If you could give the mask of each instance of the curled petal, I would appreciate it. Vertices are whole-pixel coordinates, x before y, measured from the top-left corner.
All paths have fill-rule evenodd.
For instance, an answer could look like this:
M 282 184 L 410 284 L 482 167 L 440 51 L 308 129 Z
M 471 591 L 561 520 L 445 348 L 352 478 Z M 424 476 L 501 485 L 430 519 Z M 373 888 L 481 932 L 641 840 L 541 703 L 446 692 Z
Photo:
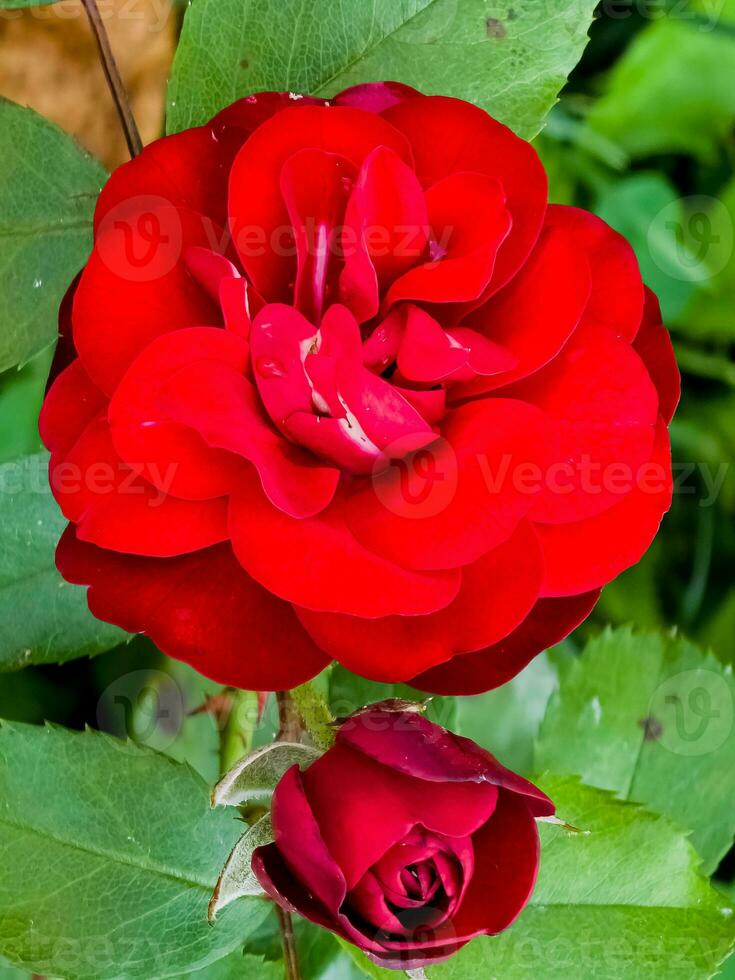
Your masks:
M 421 690 L 449 696 L 479 694 L 496 688 L 509 681 L 528 665 L 535 656 L 559 642 L 572 632 L 591 612 L 599 598 L 600 590 L 576 596 L 539 600 L 521 625 L 502 641 L 485 650 L 457 657 L 412 679 L 411 684 Z
M 232 236 L 247 274 L 257 291 L 269 302 L 286 302 L 290 300 L 289 284 L 294 282 L 296 273 L 295 250 L 287 206 L 281 192 L 280 176 L 283 165 L 294 154 L 304 149 L 320 150 L 345 158 L 357 169 L 376 145 L 386 145 L 409 162 L 410 152 L 404 138 L 381 117 L 347 107 L 327 107 L 307 105 L 284 110 L 262 124 L 247 141 L 234 161 L 229 177 L 229 213 Z
M 504 189 L 496 179 L 475 173 L 454 173 L 439 181 L 425 193 L 432 238 L 430 245 L 430 261 L 409 270 L 395 282 L 388 292 L 387 305 L 406 300 L 416 300 L 431 303 L 455 303 L 477 299 L 485 290 L 491 279 L 499 249 L 509 233 L 512 223 L 511 214 L 507 209 Z
M 305 682 L 327 667 L 328 659 L 315 647 L 288 607 L 255 583 L 240 567 L 227 543 L 185 556 L 163 559 L 116 554 L 80 541 L 71 525 L 62 537 L 57 552 L 57 566 L 67 581 L 89 586 L 88 602 L 93 615 L 133 633 L 144 632 L 166 654 L 189 664 L 206 677 L 248 690 L 288 689 Z M 273 648 L 280 650 L 278 659 L 273 657 Z
M 662 420 L 658 427 L 652 459 L 638 470 L 633 480 L 621 487 L 621 491 L 627 490 L 619 501 L 603 513 L 572 524 L 538 524 L 537 530 L 542 550 L 545 570 L 541 594 L 545 596 L 574 595 L 601 587 L 638 561 L 650 545 L 671 502 L 672 496 L 671 456 L 667 429 Z
M 108 422 L 100 416 L 88 426 L 70 451 L 62 457 L 51 457 L 50 480 L 53 493 L 65 517 L 76 524 L 79 539 L 122 553 L 166 557 L 188 553 L 227 540 L 227 500 L 223 498 L 195 501 L 176 499 L 153 484 L 165 486 L 171 475 L 157 464 L 129 466 L 115 452 Z M 146 474 L 154 474 L 156 478 L 148 479 Z
M 206 383 L 215 365 L 220 365 L 237 376 L 248 363 L 247 345 L 243 339 L 229 332 L 209 327 L 192 327 L 158 337 L 138 356 L 124 376 L 110 403 L 108 413 L 112 438 L 117 453 L 132 466 L 142 466 L 159 490 L 184 499 L 208 499 L 226 494 L 232 489 L 242 468 L 242 461 L 207 442 L 201 425 L 197 423 L 206 412 L 206 401 L 217 396 L 217 390 L 209 389 Z M 172 410 L 171 384 L 187 368 L 199 376 L 196 394 L 191 403 L 191 411 L 199 418 L 184 417 Z
M 39 419 L 39 432 L 46 448 L 53 453 L 66 453 L 71 449 L 84 430 L 102 411 L 106 403 L 105 397 L 92 382 L 79 359 L 75 359 L 58 375 L 48 390 Z
M 375 760 L 340 738 L 330 753 L 318 760 L 301 775 L 306 795 L 328 849 L 344 874 L 348 889 L 354 887 L 372 865 L 419 824 L 431 831 L 451 837 L 469 836 L 486 821 L 495 808 L 498 792 L 497 787 L 489 783 L 454 781 L 422 781 Z M 397 725 L 394 717 L 389 723 L 384 719 L 377 719 L 388 740 L 392 733 L 388 724 Z M 340 787 L 339 795 L 335 795 L 335 785 Z
M 543 574 L 541 553 L 535 533 L 529 524 L 522 522 L 509 540 L 462 570 L 462 583 L 459 593 L 450 605 L 436 613 L 425 616 L 396 616 L 379 619 L 368 619 L 296 609 L 297 615 L 317 644 L 351 671 L 365 677 L 387 683 L 406 681 L 420 672 L 450 660 L 457 654 L 486 647 L 507 635 L 525 619 L 538 598 Z
M 493 372 L 491 377 L 483 377 L 462 386 L 452 395 L 456 398 L 464 398 L 492 390 L 532 374 L 556 356 L 572 334 L 582 318 L 590 296 L 591 280 L 588 263 L 575 244 L 571 236 L 563 227 L 547 226 L 527 262 L 513 280 L 467 319 L 466 324 L 505 350 L 515 360 L 501 373 Z
M 401 377 L 415 383 L 433 385 L 441 383 L 456 383 L 479 376 L 494 375 L 510 370 L 516 363 L 516 357 L 509 351 L 473 330 L 462 326 L 446 332 L 425 310 L 411 303 L 406 310 L 406 322 L 397 356 L 398 369 Z
M 508 389 L 509 394 L 539 406 L 554 423 L 556 457 L 544 474 L 542 490 L 536 497 L 530 515 L 533 520 L 545 523 L 564 523 L 577 521 L 602 513 L 620 498 L 611 488 L 611 477 L 618 473 L 630 478 L 651 458 L 658 415 L 658 396 L 642 361 L 629 344 L 604 327 L 577 333 L 554 361 L 545 368 Z
M 540 856 L 540 843 L 532 801 L 517 794 L 501 792 L 496 810 L 491 819 L 472 837 L 475 851 L 475 871 L 460 908 L 451 923 L 457 936 L 467 938 L 482 934 L 494 935 L 508 928 L 516 919 L 528 902 L 536 883 Z
M 83 365 L 96 385 L 110 396 L 131 363 L 144 347 L 158 336 L 185 327 L 222 323 L 219 308 L 191 275 L 184 259 L 186 248 L 197 245 L 208 249 L 222 232 L 199 215 L 182 209 L 142 205 L 134 199 L 128 210 L 109 221 L 103 221 L 97 234 L 93 251 L 82 275 L 75 296 L 73 310 L 74 341 Z
M 281 171 L 281 192 L 287 207 L 295 241 L 297 269 L 294 291 L 294 305 L 314 323 L 318 323 L 335 287 L 338 272 L 337 263 L 338 244 L 336 236 L 355 175 L 355 167 L 345 157 L 319 149 L 307 148 L 294 154 L 286 160 Z
M 344 240 L 345 266 L 340 278 L 340 295 L 343 302 L 352 309 L 359 321 L 367 320 L 377 313 L 381 296 L 395 279 L 422 260 L 426 253 L 429 234 L 429 216 L 423 191 L 413 170 L 392 150 L 379 145 L 364 161 L 349 202 L 345 218 Z
M 424 188 L 430 187 L 449 174 L 472 172 L 497 179 L 504 190 L 507 207 L 513 218 L 512 229 L 499 252 L 489 293 L 496 291 L 512 278 L 528 256 L 540 232 L 546 211 L 547 181 L 544 169 L 533 147 L 474 105 L 452 98 L 434 96 L 403 101 L 385 112 L 385 118 L 408 138 L 413 152 L 417 173 Z
M 455 789 L 465 783 L 496 787 L 504 792 L 521 795 L 535 816 L 551 816 L 555 810 L 553 803 L 544 793 L 531 783 L 502 766 L 493 756 L 470 740 L 452 733 L 431 722 L 418 712 L 396 714 L 382 709 L 378 705 L 357 714 L 342 724 L 337 734 L 337 746 L 344 745 L 365 755 L 388 768 L 426 782 L 425 792 L 437 791 L 451 783 Z M 464 834 L 457 828 L 431 826 L 433 830 L 456 837 Z
M 405 100 L 415 98 L 422 98 L 423 94 L 410 86 L 392 81 L 359 84 L 344 90 L 333 97 L 331 101 L 335 105 L 348 106 L 370 112 L 381 113 Z
M 431 446 L 393 464 L 356 488 L 347 501 L 347 520 L 355 535 L 370 549 L 407 567 L 422 569 L 459 567 L 474 561 L 508 539 L 537 498 L 527 485 L 527 471 L 541 473 L 549 452 L 547 419 L 535 407 L 516 400 L 495 399 L 465 405 L 448 415 L 440 439 Z
M 592 278 L 592 289 L 584 321 L 606 327 L 630 342 L 634 339 L 640 325 L 644 301 L 644 289 L 637 260 L 630 244 L 601 219 L 587 211 L 563 205 L 550 205 L 547 214 L 547 228 L 563 228 L 572 235 L 578 250 L 586 255 Z
M 369 617 L 397 614 L 418 614 L 432 612 L 450 603 L 459 589 L 460 575 L 458 571 L 418 572 L 404 568 L 370 551 L 355 538 L 345 521 L 343 501 L 338 496 L 329 508 L 316 516 L 300 520 L 294 519 L 273 507 L 250 474 L 245 474 L 230 503 L 230 534 L 237 557 L 249 574 L 275 595 L 304 607 Z

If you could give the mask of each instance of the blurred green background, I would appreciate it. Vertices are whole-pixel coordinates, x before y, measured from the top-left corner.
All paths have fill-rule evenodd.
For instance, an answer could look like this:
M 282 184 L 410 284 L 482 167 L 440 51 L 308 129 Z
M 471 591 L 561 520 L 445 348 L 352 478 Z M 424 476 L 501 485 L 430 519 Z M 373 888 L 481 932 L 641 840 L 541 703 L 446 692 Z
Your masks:
M 578 652 L 587 637 L 607 623 L 679 629 L 705 647 L 710 645 L 725 663 L 735 663 L 735 266 L 735 0 L 663 3 L 652 0 L 610 0 L 600 5 L 588 47 L 536 144 L 549 172 L 552 201 L 583 206 L 599 214 L 633 243 L 647 283 L 657 292 L 675 344 L 683 378 L 683 399 L 671 429 L 677 482 L 673 507 L 655 544 L 641 563 L 607 588 L 593 617 L 551 657 L 540 658 L 516 683 L 477 702 L 460 703 L 465 731 L 492 709 L 498 743 L 492 747 L 507 765 L 530 766 L 529 741 L 514 745 L 514 734 L 537 726 L 555 679 L 554 664 Z M 76 729 L 88 725 L 131 736 L 191 762 L 209 781 L 215 779 L 219 765 L 216 720 L 206 712 L 191 715 L 217 688 L 188 669 L 167 661 L 144 640 L 136 639 L 126 646 L 95 658 L 1 675 L 0 717 L 35 722 L 50 720 Z M 23 368 L 0 376 L 0 462 L 40 449 L 36 421 L 52 351 L 44 352 Z M 177 20 L 170 23 L 171 45 L 159 41 L 155 71 L 148 76 L 148 130 L 163 111 L 164 76 L 159 63 L 172 52 Z M 732 879 L 735 863 L 731 854 L 720 869 L 721 880 Z M 9 83 L 1 94 L 24 102 Z M 266 738 L 271 730 L 267 719 L 257 738 Z

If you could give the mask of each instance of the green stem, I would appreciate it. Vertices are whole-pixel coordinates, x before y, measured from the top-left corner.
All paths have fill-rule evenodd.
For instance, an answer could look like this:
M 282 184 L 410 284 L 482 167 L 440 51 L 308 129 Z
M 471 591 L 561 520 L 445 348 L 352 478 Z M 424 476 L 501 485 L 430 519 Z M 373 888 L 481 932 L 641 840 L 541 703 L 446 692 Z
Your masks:
M 232 689 L 230 693 L 231 703 L 220 732 L 220 771 L 223 775 L 232 768 L 238 760 L 248 753 L 251 749 L 253 732 L 257 722 L 257 695 L 253 692 Z

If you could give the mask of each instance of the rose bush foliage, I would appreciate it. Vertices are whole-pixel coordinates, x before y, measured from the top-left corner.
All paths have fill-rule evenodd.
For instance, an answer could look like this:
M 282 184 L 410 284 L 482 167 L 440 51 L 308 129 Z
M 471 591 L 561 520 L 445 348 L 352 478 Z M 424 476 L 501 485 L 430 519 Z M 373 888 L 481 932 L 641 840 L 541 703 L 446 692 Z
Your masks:
M 98 200 L 94 250 L 61 309 L 61 341 L 40 427 L 51 456 L 50 483 L 69 524 L 58 548 L 57 563 L 66 579 L 89 587 L 89 605 L 97 617 L 151 636 L 162 650 L 221 682 L 252 689 L 285 689 L 306 681 L 334 658 L 359 675 L 442 693 L 473 693 L 500 685 L 588 616 L 603 585 L 641 558 L 671 501 L 671 470 L 667 426 L 678 400 L 678 375 L 655 297 L 645 289 L 630 245 L 591 213 L 548 204 L 546 176 L 533 148 L 475 106 L 388 83 L 350 89 L 330 101 L 270 92 L 237 101 L 204 126 L 159 140 L 113 174 Z
M 504 768 L 491 755 L 471 741 L 448 732 L 414 712 L 383 705 L 373 705 L 347 720 L 338 732 L 334 746 L 302 772 L 294 765 L 275 788 L 272 811 L 275 842 L 253 852 L 253 869 L 264 889 L 276 902 L 351 941 L 384 967 L 412 969 L 449 957 L 476 935 L 500 933 L 517 918 L 533 892 L 539 865 L 539 839 L 535 818 L 553 816 L 554 804 L 532 784 Z

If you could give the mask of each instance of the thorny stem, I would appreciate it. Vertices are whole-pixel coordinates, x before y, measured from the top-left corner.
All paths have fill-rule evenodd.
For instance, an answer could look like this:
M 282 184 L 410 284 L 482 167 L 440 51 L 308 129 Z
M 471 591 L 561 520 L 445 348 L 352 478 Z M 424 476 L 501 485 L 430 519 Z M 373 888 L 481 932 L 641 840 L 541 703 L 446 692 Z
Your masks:
M 97 44 L 103 69 L 119 116 L 131 157 L 137 156 L 143 148 L 142 141 L 118 67 L 111 49 L 108 35 L 100 15 L 96 0 L 81 0 L 88 18 Z
M 276 693 L 279 717 L 279 732 L 277 737 L 278 741 L 300 742 L 303 731 L 302 718 L 290 691 L 282 691 Z M 292 916 L 288 911 L 276 906 L 283 947 L 286 980 L 300 980 L 301 976 L 299 968 Z

